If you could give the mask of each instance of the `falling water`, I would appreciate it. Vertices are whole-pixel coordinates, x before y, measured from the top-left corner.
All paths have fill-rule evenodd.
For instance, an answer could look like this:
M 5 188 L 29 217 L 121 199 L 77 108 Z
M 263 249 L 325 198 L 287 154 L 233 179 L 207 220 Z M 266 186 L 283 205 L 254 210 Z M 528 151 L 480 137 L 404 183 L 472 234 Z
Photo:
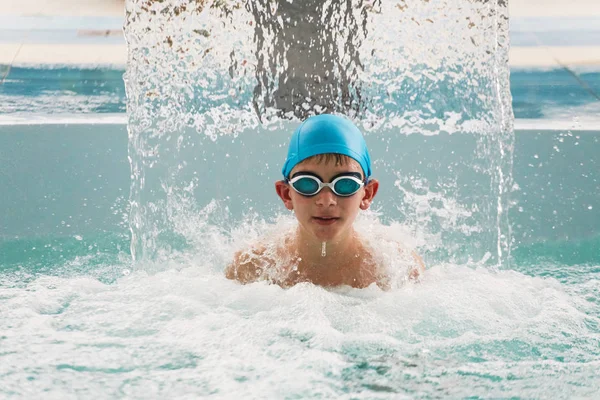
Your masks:
M 132 253 L 137 261 L 172 260 L 183 254 L 201 253 L 214 270 L 222 269 L 230 253 L 221 247 L 242 227 L 257 227 L 260 220 L 275 226 L 284 214 L 271 186 L 277 179 L 290 133 L 301 119 L 319 113 L 340 113 L 351 117 L 364 132 L 374 161 L 374 173 L 383 185 L 370 216 L 379 224 L 399 227 L 430 263 L 441 262 L 502 264 L 511 245 L 507 216 L 513 146 L 512 115 L 509 90 L 507 5 L 504 0 L 320 1 L 263 0 L 257 1 L 196 0 L 178 1 L 129 0 L 127 4 L 126 36 L 128 44 L 128 66 L 126 75 L 130 160 L 132 169 L 131 206 Z

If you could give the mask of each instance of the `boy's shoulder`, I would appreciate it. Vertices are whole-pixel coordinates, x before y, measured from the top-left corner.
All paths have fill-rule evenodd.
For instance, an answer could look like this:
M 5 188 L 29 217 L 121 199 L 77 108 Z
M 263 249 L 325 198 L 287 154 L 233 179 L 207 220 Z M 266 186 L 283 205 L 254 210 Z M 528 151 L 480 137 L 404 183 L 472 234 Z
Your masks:
M 389 232 L 382 231 L 370 236 L 362 236 L 361 241 L 380 268 L 387 269 L 391 273 L 399 267 L 404 266 L 399 270 L 404 270 L 406 278 L 410 280 L 419 280 L 425 271 L 425 265 L 423 260 L 418 253 L 405 243 L 399 238 L 392 234 L 385 235 Z
M 236 252 L 231 263 L 226 267 L 225 274 L 228 279 L 236 280 L 243 284 L 265 279 L 274 282 L 284 282 L 286 274 L 294 263 L 294 251 L 289 240 L 271 242 L 264 240 L 255 243 L 243 250 Z M 371 266 L 380 271 L 397 268 L 399 264 L 408 268 L 406 277 L 411 280 L 418 280 L 426 270 L 422 258 L 414 251 L 409 249 L 400 242 L 393 239 L 382 240 L 388 244 L 383 246 L 381 240 L 374 240 L 378 243 L 373 242 L 374 237 L 367 240 L 363 237 L 358 241 L 359 257 L 364 268 Z M 389 274 L 377 274 L 385 277 Z
M 264 238 L 235 253 L 232 262 L 226 267 L 225 274 L 227 278 L 237 280 L 242 283 L 250 283 L 258 280 L 265 279 L 277 281 L 283 272 L 278 270 L 287 270 L 288 264 L 292 264 L 294 257 L 294 252 L 289 239 L 289 235 L 285 234 L 283 238 L 273 239 Z
M 266 268 L 274 264 L 275 260 L 270 257 L 267 253 L 267 246 L 263 243 L 256 243 L 246 249 L 237 251 L 234 256 L 232 261 L 226 268 L 225 273 L 227 278 L 237 280 L 244 284 L 258 280 L 264 273 Z

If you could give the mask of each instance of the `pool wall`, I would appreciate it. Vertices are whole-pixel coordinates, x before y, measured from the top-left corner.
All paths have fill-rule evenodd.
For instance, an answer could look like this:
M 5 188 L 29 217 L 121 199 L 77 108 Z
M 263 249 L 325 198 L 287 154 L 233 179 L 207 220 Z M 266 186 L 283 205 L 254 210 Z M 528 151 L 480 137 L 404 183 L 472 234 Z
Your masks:
M 127 151 L 127 133 L 125 124 L 81 124 L 0 125 L 0 159 L 3 166 L 0 176 L 0 186 L 3 190 L 0 199 L 0 240 L 11 240 L 20 238 L 93 235 L 103 232 L 128 233 L 127 210 L 130 180 L 130 170 Z M 546 241 L 579 241 L 600 236 L 600 178 L 597 173 L 600 168 L 600 130 L 574 131 L 543 129 L 516 130 L 514 161 L 514 181 L 518 185 L 512 195 L 513 205 L 509 212 L 514 243 L 513 249 Z M 265 180 L 274 181 L 280 176 L 266 176 Z M 273 193 L 273 205 L 278 203 Z

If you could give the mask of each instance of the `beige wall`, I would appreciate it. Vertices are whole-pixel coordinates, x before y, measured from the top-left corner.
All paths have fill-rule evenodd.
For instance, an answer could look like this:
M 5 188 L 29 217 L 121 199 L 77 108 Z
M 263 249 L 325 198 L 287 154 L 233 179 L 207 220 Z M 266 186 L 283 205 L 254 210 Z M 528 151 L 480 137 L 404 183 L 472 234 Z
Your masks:
M 509 4 L 510 15 L 514 17 L 549 16 L 600 16 L 600 0 L 508 0 Z
M 0 0 L 0 13 L 6 15 L 87 15 L 110 16 L 122 16 L 125 0 Z M 508 0 L 511 16 L 519 17 L 530 16 L 600 16 L 600 0 Z
M 127 52 L 125 44 L 84 46 L 77 44 L 66 45 L 56 44 L 38 44 L 2 43 L 0 47 L 0 64 L 27 63 L 80 63 L 125 65 Z M 46 15 L 81 16 L 103 16 L 124 17 L 124 0 L 0 0 L 0 15 L 19 15 L 23 16 Z M 510 64 L 514 66 L 543 66 L 550 67 L 560 65 L 600 65 L 600 43 L 596 46 L 586 47 L 511 47 Z M 600 17 L 600 0 L 508 0 L 511 17 L 562 16 L 582 17 L 586 16 Z M 458 2 L 467 0 L 453 0 Z
M 0 13 L 3 15 L 19 15 L 24 16 L 47 15 L 80 16 L 86 16 L 90 15 L 101 16 L 120 16 L 124 15 L 124 6 L 125 0 L 0 0 Z

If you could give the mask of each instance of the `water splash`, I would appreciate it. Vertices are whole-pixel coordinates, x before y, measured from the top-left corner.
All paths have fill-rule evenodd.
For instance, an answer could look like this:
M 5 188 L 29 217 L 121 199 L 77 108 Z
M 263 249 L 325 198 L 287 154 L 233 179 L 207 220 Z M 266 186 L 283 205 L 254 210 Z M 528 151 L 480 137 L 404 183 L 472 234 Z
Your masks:
M 88 277 L 41 276 L 27 283 L 24 289 L 0 286 L 3 357 L 1 395 L 27 399 L 30 393 L 51 393 L 56 397 L 67 397 L 75 391 L 109 397 L 203 396 L 216 393 L 229 398 L 279 397 L 283 396 L 310 397 L 363 397 L 394 398 L 422 393 L 425 398 L 443 395 L 451 398 L 480 396 L 509 397 L 598 397 L 598 314 L 600 303 L 572 296 L 555 280 L 529 276 L 513 271 L 498 271 L 444 265 L 433 267 L 420 285 L 408 285 L 402 290 L 382 292 L 375 286 L 360 290 L 345 288 L 330 290 L 304 283 L 285 290 L 275 285 L 238 285 L 225 279 L 207 276 L 207 270 L 196 267 L 151 274 L 139 270 L 108 286 Z M 586 279 L 569 290 L 598 296 L 598 280 Z
M 204 232 L 209 243 L 214 232 L 228 231 L 250 212 L 272 221 L 281 211 L 264 181 L 275 181 L 288 136 L 300 118 L 325 112 L 336 112 L 350 116 L 362 127 L 374 157 L 376 174 L 386 186 L 398 189 L 377 199 L 384 221 L 409 224 L 415 236 L 428 240 L 420 243 L 430 262 L 482 260 L 500 264 L 511 246 L 507 212 L 513 146 L 512 115 L 508 85 L 508 10 L 504 0 L 456 2 L 446 0 L 412 1 L 293 2 L 285 0 L 239 1 L 169 1 L 131 0 L 127 2 L 126 36 L 129 50 L 126 78 L 132 175 L 131 204 L 132 253 L 137 260 L 171 259 L 176 252 L 205 245 L 196 233 Z

